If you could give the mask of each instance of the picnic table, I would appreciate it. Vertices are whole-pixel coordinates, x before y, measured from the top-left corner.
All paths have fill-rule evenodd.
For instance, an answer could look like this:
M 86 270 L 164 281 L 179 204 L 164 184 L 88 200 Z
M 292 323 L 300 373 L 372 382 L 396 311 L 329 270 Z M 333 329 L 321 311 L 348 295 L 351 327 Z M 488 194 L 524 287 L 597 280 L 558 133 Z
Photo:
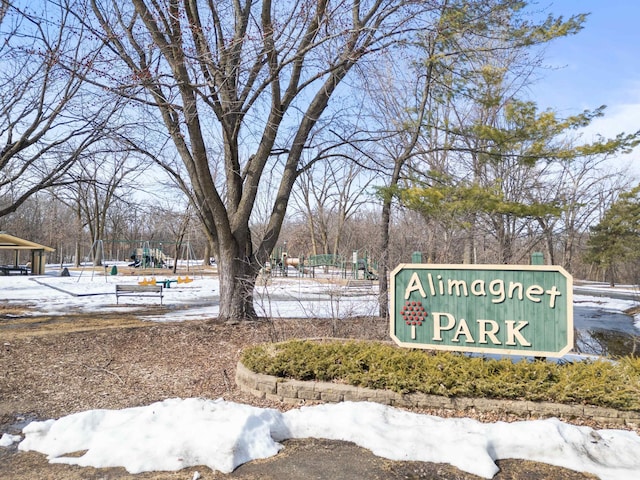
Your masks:
M 3 275 L 9 275 L 13 273 L 18 273 L 22 275 L 28 275 L 29 271 L 28 267 L 24 266 L 12 265 L 0 265 L 0 273 Z

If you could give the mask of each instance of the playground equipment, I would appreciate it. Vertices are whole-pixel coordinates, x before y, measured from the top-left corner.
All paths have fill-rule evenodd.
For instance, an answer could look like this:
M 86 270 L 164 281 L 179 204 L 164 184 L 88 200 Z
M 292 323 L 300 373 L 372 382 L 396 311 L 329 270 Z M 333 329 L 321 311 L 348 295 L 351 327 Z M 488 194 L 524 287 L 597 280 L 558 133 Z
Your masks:
M 306 260 L 310 269 L 310 274 L 312 278 L 316 278 L 316 268 L 321 268 L 324 273 L 329 273 L 330 269 L 339 274 L 344 279 L 346 275 L 345 267 L 346 269 L 346 260 L 341 256 L 333 254 L 321 254 L 319 255 L 312 255 Z
M 372 269 L 372 267 L 369 263 L 366 252 L 365 253 L 363 258 L 358 258 L 358 252 L 354 250 L 352 261 L 352 275 L 354 279 L 378 280 L 378 275 Z
M 91 247 L 89 255 L 90 255 L 94 267 L 102 264 L 104 256 L 104 245 L 102 240 L 99 239 L 94 241 Z M 85 266 L 85 262 L 82 262 L 82 267 L 79 275 L 76 281 L 79 282 L 84 272 Z M 95 268 L 91 268 L 91 280 L 93 281 L 95 273 Z M 105 265 L 105 281 L 106 279 L 106 267 Z
M 134 261 L 128 265 L 136 268 L 140 267 L 145 268 L 165 268 L 171 262 L 171 258 L 165 255 L 160 248 L 149 248 L 149 242 L 144 242 L 143 247 L 134 249 L 129 259 Z M 104 244 L 103 240 L 99 239 L 94 241 L 89 252 L 89 258 L 93 264 L 93 268 L 91 268 L 91 277 L 93 281 L 96 266 L 104 266 L 104 275 L 107 275 L 108 266 L 104 262 L 105 257 Z M 116 265 L 112 265 L 110 271 L 110 275 L 117 275 L 118 273 Z M 82 262 L 82 268 L 78 277 L 78 282 L 84 271 L 86 262 Z
M 321 268 L 324 274 L 338 275 L 344 279 L 351 279 L 378 280 L 377 270 L 377 266 L 370 261 L 365 250 L 363 257 L 359 258 L 358 251 L 354 251 L 350 262 L 340 255 L 332 254 L 326 254 L 314 255 L 307 257 L 289 257 L 286 248 L 286 243 L 284 247 L 278 247 L 272 255 L 269 265 L 263 269 L 263 273 L 273 276 L 288 276 L 290 273 L 290 267 L 294 267 L 296 275 L 301 276 L 308 275 L 314 279 L 316 276 L 316 269 Z
M 176 243 L 164 241 L 133 241 L 116 239 L 104 241 L 100 239 L 94 241 L 87 255 L 77 255 L 84 259 L 80 264 L 82 268 L 78 277 L 79 282 L 86 268 L 90 268 L 92 281 L 96 273 L 100 274 L 101 266 L 104 270 L 105 283 L 108 275 L 117 276 L 122 265 L 113 264 L 124 261 L 130 267 L 145 270 L 139 274 L 156 274 L 147 270 L 172 268 L 174 276 L 177 272 L 177 268 L 186 269 L 187 274 L 203 274 L 203 264 L 196 259 L 192 245 L 189 241 L 183 242 L 178 247 Z M 163 246 L 175 250 L 177 256 L 179 251 L 182 255 L 177 259 L 164 253 Z M 111 247 L 109 256 L 105 256 L 105 244 Z M 185 283 L 182 279 L 179 283 Z
M 198 261 L 195 255 L 192 243 L 188 240 L 179 244 L 171 242 L 155 242 L 153 247 L 150 246 L 150 242 L 144 242 L 143 247 L 134 249 L 130 259 L 134 261 L 128 266 L 136 268 L 172 268 L 174 275 L 178 268 L 184 269 L 188 272 L 198 270 L 202 276 L 203 270 L 202 262 Z M 162 249 L 163 245 L 168 248 L 170 245 L 175 251 L 176 259 L 165 254 Z
M 167 268 L 170 258 L 162 252 L 161 248 L 150 248 L 148 242 L 145 242 L 145 246 L 141 248 L 136 248 L 129 258 L 134 261 L 128 266 L 136 268 Z
M 181 247 L 180 262 L 184 268 L 185 265 L 188 273 L 191 269 L 191 266 L 197 266 L 202 274 L 202 264 L 196 260 L 196 257 L 191 243 L 188 239 L 187 241 L 182 243 Z M 178 259 L 176 259 L 176 268 L 178 263 Z M 175 267 L 174 271 L 175 274 Z
M 194 280 L 187 276 L 184 278 L 178 276 L 177 279 L 168 279 L 160 280 L 153 278 L 147 279 L 146 277 L 142 280 L 138 282 L 139 285 L 144 286 L 162 285 L 165 288 L 170 288 L 171 284 L 174 283 L 180 284 L 189 283 Z

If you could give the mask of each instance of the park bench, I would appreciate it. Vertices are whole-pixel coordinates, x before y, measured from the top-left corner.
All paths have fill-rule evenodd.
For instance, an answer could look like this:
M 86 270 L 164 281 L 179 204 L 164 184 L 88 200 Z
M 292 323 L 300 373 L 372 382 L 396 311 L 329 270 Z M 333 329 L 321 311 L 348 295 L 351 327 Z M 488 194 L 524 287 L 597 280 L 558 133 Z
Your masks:
M 134 285 L 116 284 L 116 289 L 115 291 L 117 303 L 120 296 L 159 296 L 160 300 L 160 304 L 162 304 L 163 292 L 163 285 Z
M 373 287 L 373 283 L 371 279 L 349 279 L 346 286 L 347 288 L 360 289 L 372 289 Z

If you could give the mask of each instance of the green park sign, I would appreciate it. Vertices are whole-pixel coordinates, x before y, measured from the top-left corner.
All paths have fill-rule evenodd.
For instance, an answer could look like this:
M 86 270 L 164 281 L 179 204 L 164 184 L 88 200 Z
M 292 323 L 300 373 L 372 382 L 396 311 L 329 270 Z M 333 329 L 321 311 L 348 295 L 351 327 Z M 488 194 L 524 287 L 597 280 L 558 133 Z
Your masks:
M 401 264 L 390 275 L 391 296 L 390 335 L 397 344 L 404 347 L 498 354 L 559 357 L 573 349 L 573 308 L 572 277 L 562 267 L 539 265 L 457 265 Z

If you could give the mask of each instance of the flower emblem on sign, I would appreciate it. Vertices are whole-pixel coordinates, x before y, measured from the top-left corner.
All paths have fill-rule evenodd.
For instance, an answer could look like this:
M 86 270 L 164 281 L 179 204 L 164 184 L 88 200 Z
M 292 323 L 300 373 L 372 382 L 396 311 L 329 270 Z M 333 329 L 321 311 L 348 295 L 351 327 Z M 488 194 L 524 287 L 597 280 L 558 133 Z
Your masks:
M 425 320 L 428 313 L 420 301 L 406 301 L 405 304 L 400 311 L 400 314 L 407 325 L 411 327 L 411 338 L 416 340 L 416 326 L 422 326 L 422 324 Z

